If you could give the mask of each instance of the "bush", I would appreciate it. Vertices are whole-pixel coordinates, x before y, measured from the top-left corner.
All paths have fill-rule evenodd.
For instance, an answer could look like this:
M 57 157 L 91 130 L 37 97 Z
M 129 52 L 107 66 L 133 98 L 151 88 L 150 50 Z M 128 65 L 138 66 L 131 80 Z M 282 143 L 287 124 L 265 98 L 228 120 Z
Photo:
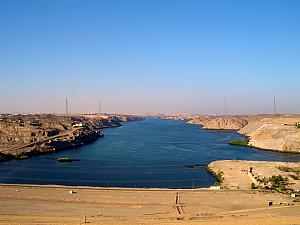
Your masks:
M 259 187 L 257 186 L 252 182 L 251 187 L 251 189 L 257 189 Z
M 231 145 L 246 146 L 248 146 L 249 142 L 249 138 L 247 137 L 243 140 L 233 140 L 228 143 Z
M 296 168 L 291 167 L 279 166 L 278 169 L 285 172 L 291 172 L 300 173 L 300 168 L 296 167 Z
M 285 185 L 287 185 L 288 181 L 288 179 L 286 178 L 284 178 L 280 175 L 273 175 L 269 180 L 272 184 L 271 189 L 275 189 L 279 191 L 285 191 L 286 189 Z
M 20 156 L 16 156 L 15 159 L 20 160 L 28 159 L 28 156 L 26 155 L 18 155 Z
M 67 162 L 80 161 L 78 159 L 74 159 L 66 157 L 61 157 L 56 159 L 58 160 L 56 161 L 61 162 Z

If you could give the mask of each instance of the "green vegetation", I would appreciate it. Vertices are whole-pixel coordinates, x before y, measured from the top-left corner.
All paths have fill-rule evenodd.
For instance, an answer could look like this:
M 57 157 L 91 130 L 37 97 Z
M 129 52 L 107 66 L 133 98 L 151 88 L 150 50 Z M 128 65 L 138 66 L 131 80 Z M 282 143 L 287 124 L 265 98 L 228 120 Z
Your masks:
M 56 161 L 61 162 L 69 162 L 78 161 L 80 160 L 73 159 L 66 157 L 61 157 L 56 159 L 58 160 Z
M 296 123 L 295 126 L 298 128 L 300 128 L 300 123 Z
M 285 178 L 280 175 L 273 175 L 272 177 L 268 178 L 257 178 L 257 179 L 259 182 L 264 184 L 264 188 L 267 189 L 274 190 L 280 192 L 286 193 L 288 191 L 292 191 L 292 189 L 289 189 L 285 186 L 288 185 L 288 178 Z M 253 189 L 255 189 L 255 185 L 254 184 L 250 187 Z
M 264 177 L 265 178 L 261 178 L 255 177 L 258 181 L 264 184 L 267 184 L 269 181 L 269 179 Z
M 292 174 L 290 175 L 289 176 L 295 180 L 300 180 L 300 177 L 298 173 L 298 175 Z
M 293 174 L 288 175 L 295 180 L 299 180 L 300 178 L 300 167 L 285 167 L 282 166 L 278 167 L 278 169 L 284 172 L 286 172 L 295 173 Z
M 213 174 L 217 180 L 218 181 L 213 184 L 216 186 L 217 186 L 221 184 L 224 180 L 223 174 L 225 174 L 221 171 L 218 171 L 218 173 L 213 173 Z
M 300 173 L 300 167 L 294 167 L 296 168 L 289 167 L 279 166 L 278 169 L 284 172 L 289 172 Z
M 224 173 L 221 171 L 217 171 L 219 172 L 215 174 L 216 177 L 218 181 L 217 184 L 219 184 L 223 182 L 224 180 L 224 176 L 223 178 Z
M 28 156 L 26 155 L 19 155 L 15 157 L 15 159 L 20 160 L 28 159 Z
M 251 188 L 252 189 L 258 189 L 258 185 L 257 187 L 252 181 Z
M 232 145 L 245 146 L 250 146 L 248 145 L 250 140 L 249 141 L 249 137 L 247 137 L 243 140 L 233 140 L 228 143 L 228 144 Z
M 284 178 L 280 175 L 274 175 L 270 178 L 269 179 L 269 183 L 270 181 L 271 185 L 270 189 L 279 191 L 280 192 L 285 191 L 287 190 L 285 186 L 288 184 L 288 179 L 286 178 Z

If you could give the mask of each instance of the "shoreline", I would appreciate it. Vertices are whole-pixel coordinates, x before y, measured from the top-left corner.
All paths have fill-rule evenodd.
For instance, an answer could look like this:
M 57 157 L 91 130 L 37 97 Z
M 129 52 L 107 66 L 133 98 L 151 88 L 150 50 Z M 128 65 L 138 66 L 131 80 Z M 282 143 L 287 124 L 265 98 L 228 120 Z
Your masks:
M 122 122 L 140 121 L 144 119 L 143 117 L 124 115 L 105 115 L 102 117 L 98 115 L 83 115 L 75 117 L 69 116 L 57 116 L 49 115 L 50 121 L 42 117 L 46 115 L 26 115 L 24 117 L 18 115 L 16 119 L 9 119 L 13 122 L 7 120 L 1 120 L 1 126 L 14 126 L 20 129 L 27 125 L 26 129 L 32 129 L 31 136 L 35 136 L 37 132 L 40 134 L 40 129 L 44 129 L 43 134 L 47 133 L 46 128 L 40 128 L 43 123 L 56 123 L 62 126 L 65 130 L 60 133 L 55 127 L 51 132 L 55 129 L 56 134 L 44 137 L 43 139 L 36 140 L 32 140 L 28 143 L 14 146 L 2 149 L 0 149 L 0 163 L 14 159 L 19 160 L 24 160 L 32 156 L 45 154 L 77 148 L 92 143 L 105 135 L 101 131 L 102 129 L 113 128 L 123 126 Z M 32 128 L 27 124 L 33 123 L 32 120 L 37 121 Z M 26 122 L 26 116 L 30 118 Z M 65 121 L 67 117 L 70 121 Z M 65 122 L 63 126 L 61 121 Z M 37 131 L 34 130 L 38 127 Z M 10 132 L 9 135 L 13 135 Z M 11 139 L 17 135 L 14 135 Z M 51 121 L 51 117 L 53 121 Z
M 296 127 L 297 121 L 300 121 L 300 114 L 286 116 L 284 115 L 278 115 L 275 117 L 271 115 L 237 116 L 232 115 L 228 116 L 199 116 L 192 119 L 189 118 L 185 119 L 185 122 L 192 125 L 199 125 L 200 129 L 224 132 L 235 132 L 241 136 L 249 138 L 249 143 L 246 145 L 241 145 L 246 147 L 255 148 L 261 150 L 296 154 L 300 154 L 300 129 Z M 176 116 L 171 118 L 176 120 Z
M 239 133 L 239 130 L 241 129 L 229 129 L 211 128 L 206 128 L 201 124 L 192 124 L 187 122 L 190 120 L 183 120 L 188 124 L 200 127 L 201 130 L 213 131 L 218 132 L 233 132 L 243 137 L 244 138 L 248 137 L 248 138 L 250 137 L 245 134 Z M 277 152 L 293 154 L 300 154 L 300 150 L 299 152 L 285 150 L 285 151 L 273 149 L 269 149 L 258 147 L 248 144 L 246 145 L 231 145 L 234 146 L 241 146 L 258 150 L 267 151 Z M 171 120 L 173 119 L 168 119 Z

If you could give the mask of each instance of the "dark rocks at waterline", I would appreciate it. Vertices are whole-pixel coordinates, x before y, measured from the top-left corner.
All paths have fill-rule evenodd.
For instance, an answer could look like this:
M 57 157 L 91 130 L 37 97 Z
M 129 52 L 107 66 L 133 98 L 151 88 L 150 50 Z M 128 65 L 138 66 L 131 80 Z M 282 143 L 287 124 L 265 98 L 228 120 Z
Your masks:
M 102 132 L 95 130 L 96 131 L 91 131 L 83 133 L 77 136 L 73 136 L 72 139 L 56 140 L 46 143 L 46 146 L 51 148 L 56 151 L 66 149 L 72 148 L 88 144 L 96 140 L 100 137 L 102 137 L 104 136 Z
M 22 153 L 15 155 L 6 154 L 0 153 L 0 162 L 14 159 L 21 160 L 27 159 L 28 157 L 41 154 L 45 154 L 54 152 L 73 148 L 85 145 L 97 140 L 99 138 L 104 136 L 102 132 L 97 130 L 91 130 L 93 131 L 88 131 L 80 132 L 78 135 L 70 137 L 63 139 L 51 140 L 45 143 L 38 144 L 27 147 L 23 149 L 22 148 Z
M 194 164 L 190 165 L 184 165 L 185 167 L 190 168 L 194 168 L 203 167 L 207 166 L 207 164 Z
M 0 153 L 0 162 L 2 162 L 10 160 L 14 158 L 12 155 L 11 155 Z

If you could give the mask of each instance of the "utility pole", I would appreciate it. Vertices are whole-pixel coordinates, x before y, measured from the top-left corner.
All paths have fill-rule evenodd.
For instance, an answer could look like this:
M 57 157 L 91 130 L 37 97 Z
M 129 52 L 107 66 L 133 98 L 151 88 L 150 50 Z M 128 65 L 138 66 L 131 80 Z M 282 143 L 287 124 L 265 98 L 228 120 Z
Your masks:
M 65 115 L 68 115 L 69 114 L 68 103 L 68 99 L 66 96 L 65 105 Z
M 277 114 L 276 105 L 276 99 L 274 95 L 273 104 L 273 115 L 276 115 Z

